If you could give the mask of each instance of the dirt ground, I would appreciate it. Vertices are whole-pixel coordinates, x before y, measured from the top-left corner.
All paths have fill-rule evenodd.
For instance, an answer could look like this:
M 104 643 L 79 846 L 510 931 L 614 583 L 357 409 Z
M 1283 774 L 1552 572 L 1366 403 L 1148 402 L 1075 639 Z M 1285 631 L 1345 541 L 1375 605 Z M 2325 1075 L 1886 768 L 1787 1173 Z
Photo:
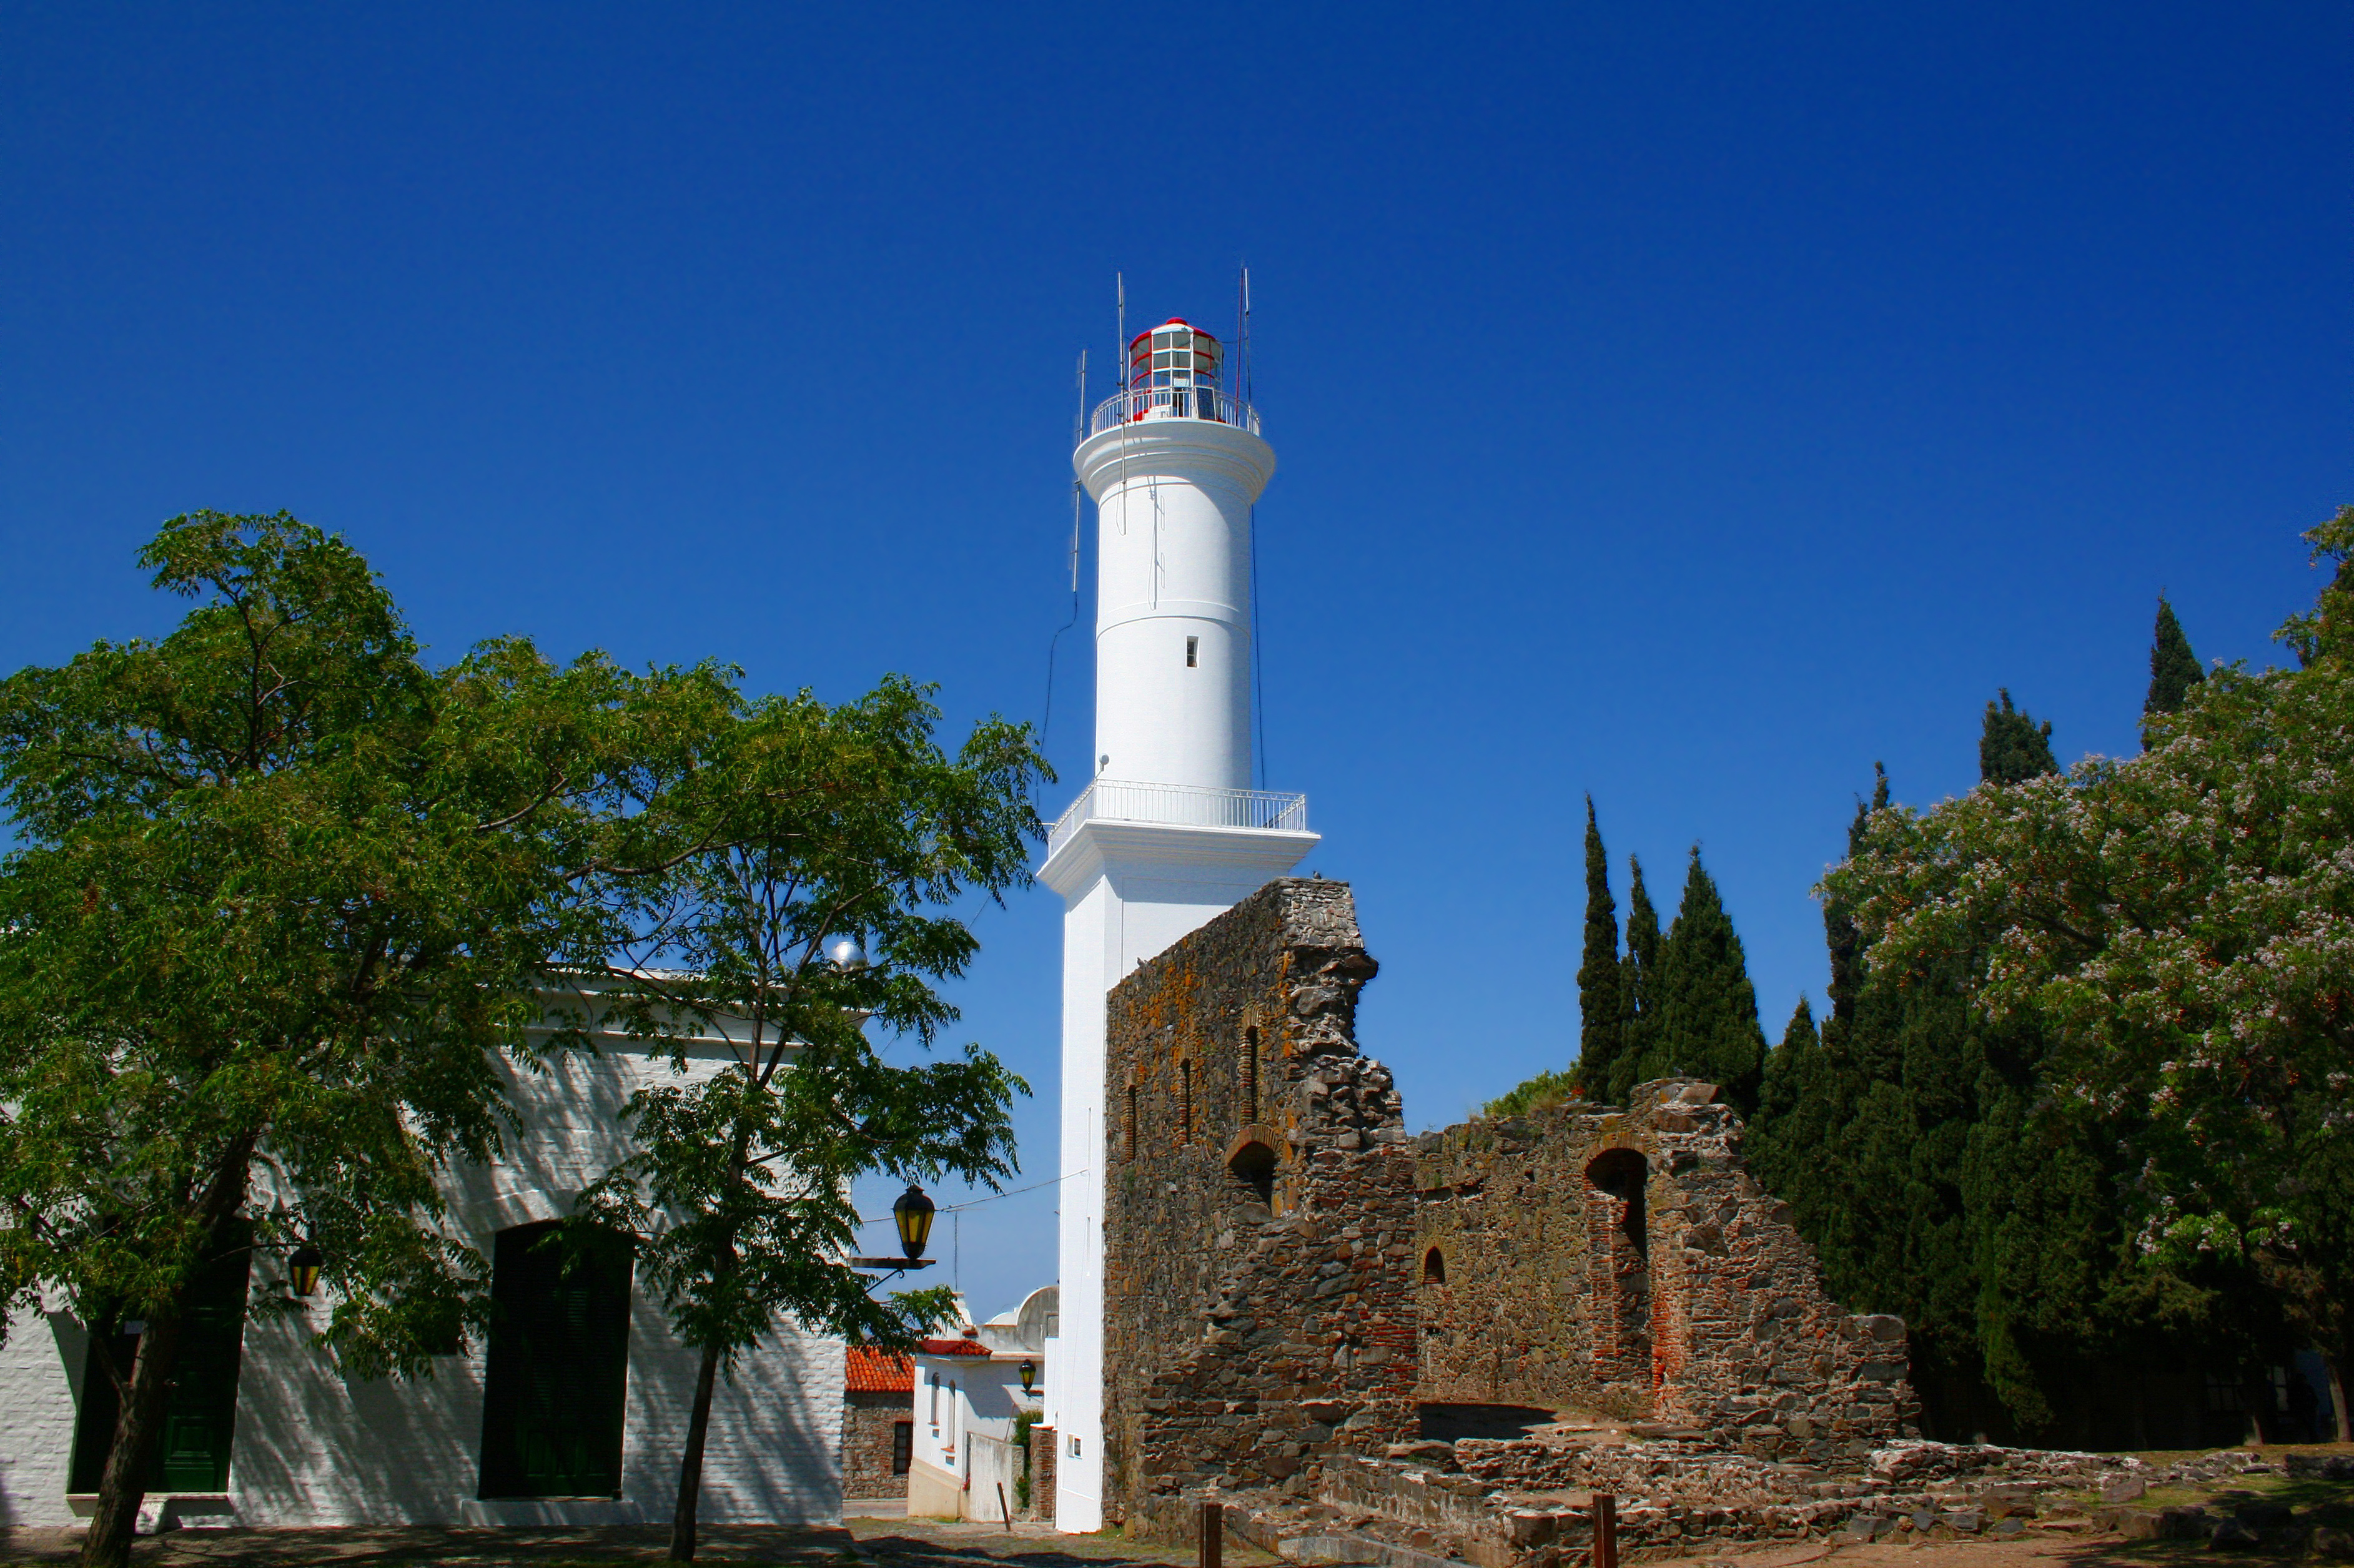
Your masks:
M 396 1564 L 529 1564 L 540 1568 L 569 1564 L 661 1562 L 668 1534 L 658 1527 L 552 1530 L 368 1529 L 181 1531 L 138 1541 L 133 1561 L 142 1568 L 203 1568 L 231 1564 L 272 1568 L 329 1563 L 344 1568 L 392 1568 Z M 987 1563 L 1015 1568 L 1182 1568 L 1195 1562 L 1192 1545 L 1138 1542 L 1111 1536 L 1062 1537 L 1044 1525 L 1018 1525 L 1011 1535 L 999 1526 L 866 1518 L 840 1530 L 801 1531 L 745 1526 L 705 1526 L 701 1558 L 715 1562 L 758 1562 L 822 1568 L 850 1568 L 864 1560 L 891 1568 L 977 1568 Z M 1788 1568 L 1836 1559 L 1836 1568 L 2150 1568 L 2214 1557 L 2197 1542 L 2124 1542 L 2115 1536 L 2035 1529 L 2017 1540 L 1832 1546 L 1818 1542 L 1743 1552 L 1719 1551 L 1672 1561 L 1684 1568 Z M 27 1529 L 0 1539 L 0 1562 L 50 1563 L 71 1562 L 79 1549 L 79 1534 Z M 1228 1568 L 1273 1568 L 1278 1560 L 1229 1538 L 1223 1555 Z M 2258 1552 L 2247 1555 L 2273 1563 L 2286 1560 Z
M 660 1562 L 666 1557 L 667 1528 L 645 1526 L 532 1530 L 425 1528 L 180 1531 L 135 1542 L 133 1556 L 137 1568 L 292 1568 L 316 1563 L 339 1568 L 391 1568 L 397 1564 L 527 1564 L 538 1568 L 576 1564 Z M 1192 1546 L 1129 1542 L 1114 1536 L 1063 1537 L 1047 1525 L 1017 1524 L 1010 1535 L 1002 1526 L 885 1518 L 849 1520 L 846 1528 L 806 1531 L 758 1526 L 705 1526 L 698 1560 L 788 1564 L 799 1568 L 975 1568 L 985 1563 L 1013 1568 L 1176 1568 L 1195 1561 Z M 70 1563 L 79 1552 L 80 1531 L 25 1529 L 0 1532 L 0 1564 Z M 1223 1556 L 1229 1568 L 1273 1568 L 1278 1560 L 1229 1539 Z
M 391 1568 L 405 1564 L 528 1565 L 532 1568 L 659 1562 L 666 1556 L 665 1526 L 499 1530 L 411 1527 L 311 1530 L 183 1530 L 137 1541 L 133 1553 L 136 1568 Z M 849 1519 L 843 1528 L 810 1530 L 737 1525 L 705 1526 L 701 1557 L 711 1562 L 778 1563 L 800 1568 L 1184 1568 L 1196 1561 L 1193 1544 L 1134 1542 L 1114 1535 L 1063 1536 L 1045 1524 L 995 1525 L 883 1517 Z M 2185 1568 L 2233 1556 L 2256 1568 L 2332 1568 L 2306 1552 L 2293 1532 L 2266 1531 L 2255 1550 L 2222 1554 L 2198 1541 L 2126 1541 L 2089 1517 L 2054 1518 L 2048 1510 L 2019 1536 L 1999 1540 L 1888 1538 L 1870 1544 L 1790 1543 L 1749 1547 L 1717 1545 L 1686 1556 L 1649 1558 L 1628 1568 L 1787 1568 L 1835 1560 L 1835 1568 Z M 2271 1475 L 2233 1477 L 2212 1483 L 2153 1489 L 2136 1508 L 2199 1503 L 2228 1512 L 2234 1499 L 2253 1496 L 2292 1507 L 2299 1516 L 2354 1532 L 2354 1484 L 2314 1482 Z M 79 1531 L 20 1529 L 0 1531 L 0 1563 L 62 1563 L 78 1555 Z M 1279 1561 L 1229 1536 L 1223 1554 L 1227 1568 L 1275 1568 Z M 2072 1500 L 2091 1509 L 2098 1499 L 2086 1493 Z M 2159 1464 L 2178 1456 L 2148 1455 Z

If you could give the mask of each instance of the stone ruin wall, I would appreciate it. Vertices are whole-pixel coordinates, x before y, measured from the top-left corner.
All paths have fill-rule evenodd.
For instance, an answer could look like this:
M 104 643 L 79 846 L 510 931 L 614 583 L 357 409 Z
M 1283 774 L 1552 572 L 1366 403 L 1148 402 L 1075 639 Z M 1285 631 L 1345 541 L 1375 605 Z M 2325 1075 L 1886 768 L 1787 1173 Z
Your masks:
M 1198 1499 L 1237 1495 L 1404 1518 L 1393 1468 L 1449 1492 L 1494 1487 L 1464 1472 L 1544 1457 L 1543 1467 L 1664 1464 L 1720 1487 L 1726 1464 L 1855 1466 L 1916 1421 L 1901 1319 L 1850 1316 L 1829 1298 L 1785 1209 L 1742 1169 L 1740 1120 L 1691 1079 L 1644 1084 L 1626 1108 L 1577 1106 L 1409 1138 L 1389 1072 L 1356 1048 L 1357 993 L 1373 975 L 1346 884 L 1290 878 L 1272 883 L 1126 978 L 1108 997 L 1105 1252 L 1106 1521 L 1145 1533 L 1183 1534 Z M 1638 1450 L 1417 1441 L 1425 1404 L 1579 1408 L 1636 1424 Z M 1548 1529 L 1497 1517 L 1481 1531 Z M 1579 1470 L 1586 1486 L 1633 1478 Z
M 1281 878 L 1140 968 L 1108 998 L 1105 1252 L 1106 1520 L 1144 1525 L 1183 1488 L 1276 1486 L 1309 1497 L 1332 1455 L 1371 1451 L 1414 1436 L 1416 1343 L 1413 1279 L 1415 1154 L 1387 1069 L 1359 1054 L 1352 1033 L 1357 992 L 1378 968 L 1364 950 L 1346 884 Z
M 1740 1158 L 1743 1124 L 1705 1083 L 1676 1078 L 1638 1086 L 1628 1108 L 1572 1105 L 1505 1120 L 1468 1122 L 1418 1140 L 1417 1292 L 1423 1340 L 1418 1396 L 1426 1403 L 1563 1406 L 1678 1428 L 1760 1457 L 1818 1462 L 1853 1456 L 1914 1430 L 1918 1409 L 1908 1383 L 1904 1324 L 1894 1317 L 1850 1315 L 1823 1292 L 1813 1252 L 1790 1225 L 1787 1208 L 1748 1177 Z

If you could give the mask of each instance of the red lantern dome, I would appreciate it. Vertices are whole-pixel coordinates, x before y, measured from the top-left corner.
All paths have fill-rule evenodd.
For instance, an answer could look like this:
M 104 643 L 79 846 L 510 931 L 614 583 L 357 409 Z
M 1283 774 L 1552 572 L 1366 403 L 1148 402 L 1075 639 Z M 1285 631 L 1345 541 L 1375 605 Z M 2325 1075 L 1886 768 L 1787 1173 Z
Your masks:
M 1222 345 L 1213 334 L 1193 327 L 1182 318 L 1172 318 L 1162 325 L 1137 334 L 1129 344 L 1127 387 L 1132 391 L 1151 388 L 1184 388 L 1217 386 L 1223 356 Z

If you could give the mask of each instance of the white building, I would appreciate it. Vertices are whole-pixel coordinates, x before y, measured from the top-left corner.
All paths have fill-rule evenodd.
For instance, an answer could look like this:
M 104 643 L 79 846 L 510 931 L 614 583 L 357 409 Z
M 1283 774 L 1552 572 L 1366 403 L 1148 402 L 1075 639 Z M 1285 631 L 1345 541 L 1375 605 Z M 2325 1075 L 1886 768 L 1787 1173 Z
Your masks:
M 914 1359 L 914 1441 L 908 1475 L 907 1512 L 912 1517 L 1009 1521 L 1023 1505 L 1018 1486 L 1028 1467 L 1017 1424 L 1024 1413 L 1035 1419 L 1043 1413 L 1042 1357 L 1057 1313 L 1058 1288 L 1050 1286 L 1033 1292 L 1020 1308 L 950 1338 L 924 1340 Z
M 450 1217 L 494 1264 L 493 1292 L 505 1315 L 488 1342 L 446 1358 L 425 1382 L 366 1381 L 345 1376 L 307 1341 L 330 1308 L 324 1290 L 293 1319 L 247 1319 L 248 1298 L 285 1295 L 283 1260 L 269 1254 L 224 1272 L 210 1307 L 194 1315 L 147 1512 L 149 1521 L 275 1526 L 423 1523 L 602 1523 L 670 1519 L 698 1355 L 675 1339 L 656 1301 L 632 1281 L 627 1258 L 562 1279 L 528 1245 L 622 1153 L 618 1110 L 640 1085 L 671 1075 L 667 1058 L 610 1035 L 597 1057 L 557 1053 L 544 1074 L 508 1072 L 509 1087 L 525 1125 L 500 1163 L 452 1172 Z M 708 1521 L 821 1522 L 838 1520 L 844 1351 L 840 1340 L 783 1329 L 742 1360 L 715 1397 L 699 1517 Z M 0 1351 L 0 1525 L 67 1525 L 90 1511 L 114 1400 L 90 1362 L 90 1330 L 60 1308 L 16 1319 Z M 694 1070 L 716 1073 L 733 1053 L 716 1037 L 695 1048 Z
M 1304 797 L 1252 790 L 1251 510 L 1276 469 L 1255 411 L 1223 388 L 1221 345 L 1209 334 L 1174 319 L 1131 340 L 1121 389 L 1095 410 L 1073 463 L 1099 515 L 1095 777 L 1053 828 L 1041 878 L 1066 901 L 1059 1256 L 1062 1331 L 1048 1344 L 1046 1418 L 1058 1436 L 1056 1523 L 1065 1532 L 1091 1532 L 1102 1527 L 1102 1344 L 1106 991 L 1124 975 L 1297 863 L 1319 841 L 1307 828 Z

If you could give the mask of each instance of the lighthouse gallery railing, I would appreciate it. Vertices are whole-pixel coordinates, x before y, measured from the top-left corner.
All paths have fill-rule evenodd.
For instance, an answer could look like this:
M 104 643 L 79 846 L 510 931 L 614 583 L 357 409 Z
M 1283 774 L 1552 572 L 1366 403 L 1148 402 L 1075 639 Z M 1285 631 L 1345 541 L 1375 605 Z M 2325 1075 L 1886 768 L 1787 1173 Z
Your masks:
M 1259 416 L 1250 405 L 1217 388 L 1204 387 L 1159 387 L 1123 390 L 1096 407 L 1089 423 L 1089 435 L 1098 434 L 1127 423 L 1150 418 L 1182 418 L 1232 425 L 1259 435 Z
M 1295 832 L 1308 832 L 1307 801 L 1305 794 L 1097 779 L 1091 783 L 1053 825 L 1048 837 L 1048 857 L 1053 857 L 1086 821 L 1110 821 L 1167 825 Z

